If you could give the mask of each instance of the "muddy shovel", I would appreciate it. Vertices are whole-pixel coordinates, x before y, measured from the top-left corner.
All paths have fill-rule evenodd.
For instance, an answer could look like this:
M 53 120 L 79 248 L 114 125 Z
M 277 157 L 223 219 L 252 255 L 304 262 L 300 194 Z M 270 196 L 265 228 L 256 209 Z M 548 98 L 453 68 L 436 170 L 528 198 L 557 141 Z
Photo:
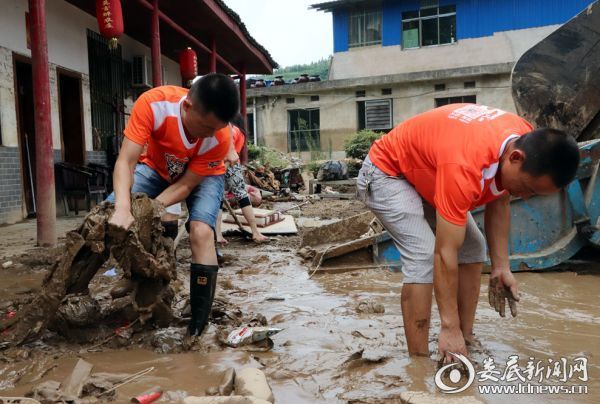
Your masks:
M 233 218 L 244 238 L 248 239 L 252 239 L 252 234 L 243 228 L 243 227 L 237 216 L 229 203 L 226 199 L 222 199 L 225 206 L 229 213 Z

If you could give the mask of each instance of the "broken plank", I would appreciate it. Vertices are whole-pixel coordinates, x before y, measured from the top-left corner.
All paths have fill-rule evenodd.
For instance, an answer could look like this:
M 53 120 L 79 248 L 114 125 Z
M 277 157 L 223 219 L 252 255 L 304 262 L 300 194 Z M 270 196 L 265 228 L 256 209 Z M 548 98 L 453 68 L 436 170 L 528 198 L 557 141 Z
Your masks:
M 89 377 L 93 366 L 92 364 L 82 359 L 79 359 L 70 375 L 67 377 L 61 385 L 61 389 L 64 395 L 75 399 L 79 398 L 82 392 L 83 387 L 85 383 Z

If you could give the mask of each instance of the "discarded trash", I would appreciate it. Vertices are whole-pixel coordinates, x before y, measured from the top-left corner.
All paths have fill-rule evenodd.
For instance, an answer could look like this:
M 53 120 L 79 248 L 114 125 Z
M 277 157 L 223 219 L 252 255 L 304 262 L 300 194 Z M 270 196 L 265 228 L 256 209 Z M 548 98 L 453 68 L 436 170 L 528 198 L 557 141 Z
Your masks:
M 114 267 L 110 268 L 110 269 L 103 273 L 104 276 L 112 277 L 117 276 L 116 268 Z
M 17 313 L 15 312 L 17 311 L 8 311 L 5 316 L 6 319 L 9 319 L 15 317 Z
M 275 334 L 276 334 L 283 330 L 279 328 L 265 327 L 240 327 L 230 332 L 227 338 L 226 343 L 230 346 L 234 348 L 240 346 L 250 344 L 264 340 Z
M 218 394 L 222 396 L 229 396 L 233 392 L 234 384 L 236 373 L 234 368 L 228 368 L 224 373 L 220 383 L 218 387 Z
M 359 313 L 366 313 L 373 314 L 371 313 L 382 314 L 385 312 L 385 308 L 382 304 L 375 301 L 369 300 L 361 300 L 356 307 L 356 311 Z
M 5 269 L 9 268 L 13 263 L 12 261 L 7 261 L 3 263 L 2 266 Z
M 148 390 L 140 395 L 132 398 L 131 401 L 133 403 L 144 404 L 148 404 L 153 402 L 157 400 L 161 397 L 163 392 L 160 387 L 155 387 L 149 390 Z
M 269 301 L 285 301 L 285 299 L 284 297 L 280 297 L 275 296 L 271 297 L 268 297 L 264 300 Z
M 274 397 L 265 375 L 261 370 L 254 368 L 247 368 L 237 372 L 235 380 L 235 391 L 238 395 L 255 397 L 273 403 L 274 401 Z
M 348 179 L 348 168 L 345 162 L 339 161 L 328 161 L 323 163 L 319 169 L 317 176 L 317 181 L 322 181 L 343 180 Z

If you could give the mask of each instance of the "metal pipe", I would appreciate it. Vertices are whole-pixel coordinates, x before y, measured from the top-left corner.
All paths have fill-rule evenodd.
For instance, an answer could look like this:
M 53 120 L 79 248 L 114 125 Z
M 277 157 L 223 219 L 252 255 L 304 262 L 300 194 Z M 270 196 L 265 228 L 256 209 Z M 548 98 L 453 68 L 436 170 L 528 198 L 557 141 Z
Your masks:
M 188 39 L 192 44 L 205 52 L 210 54 L 211 50 L 204 44 L 191 34 L 175 22 L 165 14 L 159 10 L 159 15 L 160 19 L 177 32 Z M 221 63 L 225 67 L 230 70 L 234 74 L 240 74 L 240 72 L 235 68 L 221 56 L 217 54 L 217 61 Z M 152 11 L 154 6 L 146 0 L 135 0 L 140 4 L 148 9 Z
M 45 0 L 29 0 L 30 26 L 34 111 L 36 146 L 35 154 L 36 158 L 36 172 L 37 244 L 41 246 L 51 246 L 56 244 L 56 205 L 55 200 L 54 157 L 52 140 L 49 73 L 48 55 L 45 12 Z
M 256 97 L 253 97 L 253 123 L 254 145 L 257 146 L 258 144 L 258 140 L 257 142 L 258 137 L 257 128 L 257 116 L 256 101 Z
M 211 39 L 211 48 L 210 61 L 210 65 L 209 69 L 211 73 L 216 73 L 217 71 L 217 59 L 216 44 L 216 40 L 214 36 L 212 36 Z
M 152 20 L 151 29 L 151 46 L 152 68 L 152 78 L 153 86 L 156 87 L 163 85 L 162 74 L 161 54 L 160 45 L 160 30 L 159 7 L 159 0 L 153 0 Z

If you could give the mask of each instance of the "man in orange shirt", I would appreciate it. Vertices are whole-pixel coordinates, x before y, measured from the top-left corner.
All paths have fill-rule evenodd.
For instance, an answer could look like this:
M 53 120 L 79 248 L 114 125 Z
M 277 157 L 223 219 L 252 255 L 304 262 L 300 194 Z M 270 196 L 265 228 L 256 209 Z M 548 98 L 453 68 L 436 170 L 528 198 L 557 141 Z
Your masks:
M 492 266 L 490 281 L 490 304 L 504 317 L 506 299 L 514 316 L 518 299 L 517 282 L 510 270 L 508 251 L 510 216 L 510 195 L 526 199 L 532 196 L 553 194 L 573 180 L 579 161 L 579 150 L 575 140 L 561 131 L 545 128 L 535 130 L 528 122 L 514 114 L 502 110 L 474 104 L 451 104 L 416 116 L 404 122 L 373 144 L 360 172 L 357 184 L 358 194 L 389 232 L 401 254 L 404 278 L 401 297 L 402 314 L 409 353 L 428 355 L 428 338 L 433 289 L 442 323 L 437 346 L 444 361 L 451 361 L 450 352 L 467 355 L 466 345 L 472 341 L 475 312 L 479 295 L 482 264 L 486 258 L 486 239 Z M 485 204 L 485 238 L 478 229 L 469 211 Z
M 190 280 L 190 300 L 192 316 L 189 328 L 190 335 L 199 335 L 207 323 L 215 292 L 218 268 L 213 237 L 213 233 L 224 188 L 225 159 L 233 163 L 237 162 L 237 154 L 233 148 L 228 123 L 239 110 L 239 98 L 237 86 L 229 77 L 221 74 L 209 74 L 196 81 L 189 90 L 174 86 L 163 86 L 154 88 L 142 94 L 134 104 L 113 174 L 114 193 L 107 200 L 115 202 L 115 211 L 109 223 L 128 229 L 134 221 L 131 211 L 131 192 L 142 192 L 166 206 L 185 200 L 190 214 L 190 238 L 192 253 Z

